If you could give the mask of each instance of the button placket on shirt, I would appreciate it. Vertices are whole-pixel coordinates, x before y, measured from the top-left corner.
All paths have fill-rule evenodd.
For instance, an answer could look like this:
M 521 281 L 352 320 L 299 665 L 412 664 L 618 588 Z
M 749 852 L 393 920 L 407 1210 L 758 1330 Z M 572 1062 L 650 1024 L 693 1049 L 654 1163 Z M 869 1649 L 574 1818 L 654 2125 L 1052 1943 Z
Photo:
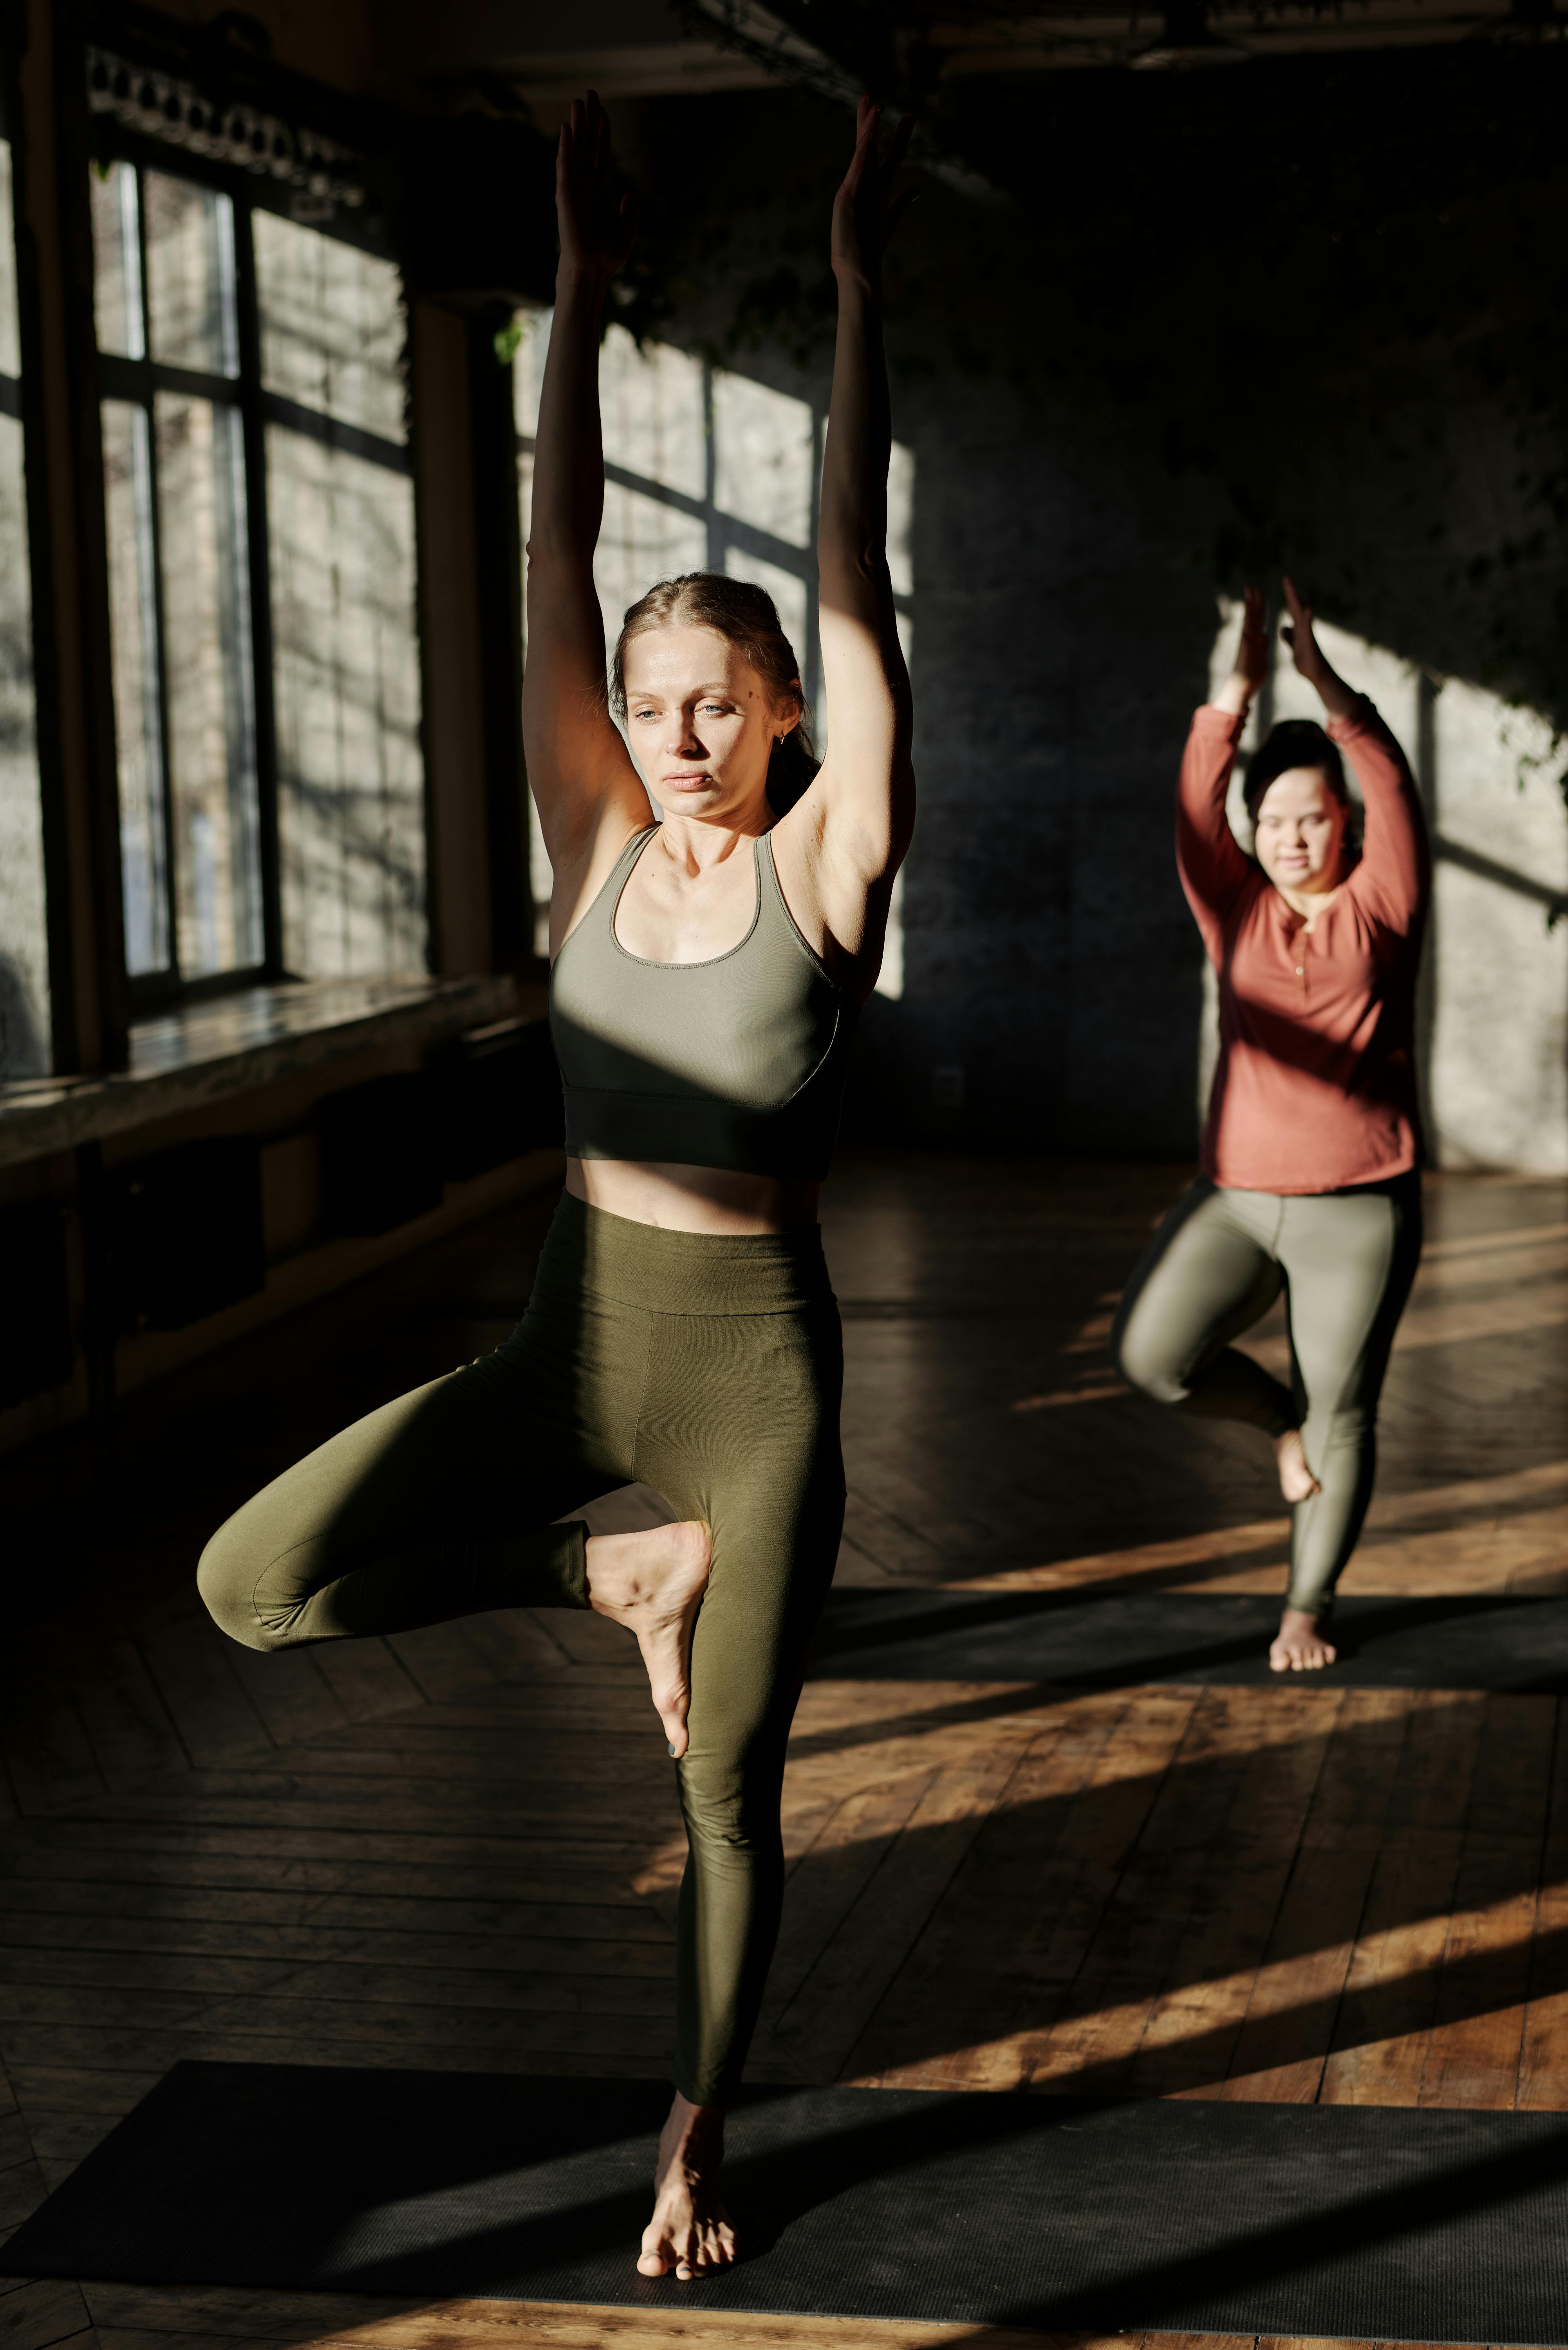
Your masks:
M 1302 983 L 1302 993 L 1306 993 L 1307 928 L 1304 922 L 1299 922 L 1299 927 L 1288 934 L 1288 948 L 1292 954 L 1294 974 Z

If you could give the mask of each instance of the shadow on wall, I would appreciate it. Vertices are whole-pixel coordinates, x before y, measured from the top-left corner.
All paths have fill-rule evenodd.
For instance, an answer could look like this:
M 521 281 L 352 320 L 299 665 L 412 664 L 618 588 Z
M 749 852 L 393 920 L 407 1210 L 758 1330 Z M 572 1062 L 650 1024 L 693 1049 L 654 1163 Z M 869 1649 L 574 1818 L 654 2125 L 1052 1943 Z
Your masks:
M 1320 630 L 1330 658 L 1350 682 L 1370 694 L 1407 753 L 1420 785 L 1434 844 L 1434 890 L 1419 1002 L 1420 1079 L 1428 1149 L 1437 1165 L 1553 1173 L 1568 1170 L 1568 826 L 1553 729 L 1544 716 L 1458 679 L 1445 678 L 1342 629 Z M 1247 752 L 1278 718 L 1321 715 L 1317 702 L 1276 638 L 1272 672 L 1242 739 Z M 1206 965 L 1198 1094 L 1199 1118 L 1206 1105 L 1218 1046 L 1214 976 Z M 1222 598 L 1210 663 L 1210 691 L 1216 690 L 1232 654 L 1240 607 Z M 1228 810 L 1239 843 L 1251 849 L 1238 765 Z

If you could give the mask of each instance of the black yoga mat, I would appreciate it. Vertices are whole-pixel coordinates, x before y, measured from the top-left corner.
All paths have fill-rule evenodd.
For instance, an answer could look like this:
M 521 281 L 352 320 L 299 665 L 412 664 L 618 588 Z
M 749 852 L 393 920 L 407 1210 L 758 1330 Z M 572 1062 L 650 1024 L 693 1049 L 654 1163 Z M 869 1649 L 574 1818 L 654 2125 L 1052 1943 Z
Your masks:
M 1024 1593 L 899 1590 L 835 1592 L 814 1644 L 811 1676 L 817 1679 L 1023 1680 L 1077 1687 L 1117 1687 L 1160 1682 L 1249 1686 L 1277 1681 L 1266 1656 L 1279 1620 L 1281 1598 L 1265 1595 Z M 1568 1598 L 1487 1598 L 1349 1597 L 1339 1600 L 1331 1623 L 1339 1660 L 1313 1677 L 1326 1685 L 1552 1692 L 1568 1689 Z
M 946 2322 L 1532 2345 L 1568 2344 L 1568 2116 L 1181 2101 L 1112 2104 L 1023 2095 L 824 2088 L 748 2091 L 731 2120 L 727 2190 L 748 2254 L 728 2275 L 684 2285 L 637 2278 L 634 2262 L 667 2088 L 654 2083 L 182 2063 L 80 2167 L 7 2245 L 6 2272 L 147 2282 L 540 2300 Z

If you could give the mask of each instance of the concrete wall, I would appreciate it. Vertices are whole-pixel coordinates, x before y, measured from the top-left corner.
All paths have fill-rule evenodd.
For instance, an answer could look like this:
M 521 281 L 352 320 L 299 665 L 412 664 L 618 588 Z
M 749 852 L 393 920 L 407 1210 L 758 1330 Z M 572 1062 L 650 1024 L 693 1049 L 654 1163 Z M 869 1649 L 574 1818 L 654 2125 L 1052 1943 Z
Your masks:
M 1430 1120 L 1441 1164 L 1558 1171 L 1568 1169 L 1568 822 L 1555 779 L 1550 729 L 1537 714 L 1511 709 L 1479 689 L 1450 680 L 1436 698 L 1431 796 L 1438 843 L 1431 951 L 1433 1012 L 1426 1075 Z

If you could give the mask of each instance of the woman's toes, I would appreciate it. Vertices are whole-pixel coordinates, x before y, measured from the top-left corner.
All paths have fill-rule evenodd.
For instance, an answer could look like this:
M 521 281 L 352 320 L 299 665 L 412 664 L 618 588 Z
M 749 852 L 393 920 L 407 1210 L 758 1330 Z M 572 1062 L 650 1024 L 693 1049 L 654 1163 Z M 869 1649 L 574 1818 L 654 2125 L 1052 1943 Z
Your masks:
M 683 1678 L 672 1683 L 655 1672 L 651 1659 L 649 1663 L 650 1692 L 665 1732 L 670 1752 L 676 1760 L 685 1753 L 688 1742 L 687 1719 L 691 1694 Z
M 655 2223 L 645 2231 L 640 2253 L 637 2265 L 639 2273 L 649 2276 L 663 2276 L 671 2272 L 676 2265 L 676 2257 L 667 2233 Z

